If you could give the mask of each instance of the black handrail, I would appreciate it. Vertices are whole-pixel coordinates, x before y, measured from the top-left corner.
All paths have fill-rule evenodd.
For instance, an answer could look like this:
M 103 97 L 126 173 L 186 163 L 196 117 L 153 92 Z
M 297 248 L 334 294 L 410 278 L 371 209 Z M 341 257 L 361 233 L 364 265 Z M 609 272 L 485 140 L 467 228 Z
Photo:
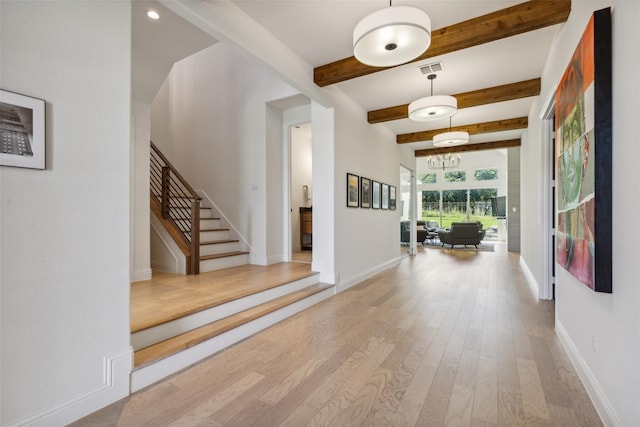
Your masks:
M 150 194 L 160 205 L 163 218 L 170 220 L 182 236 L 190 249 L 190 273 L 199 274 L 199 254 L 200 212 L 201 198 L 155 145 L 151 141 L 150 176 Z

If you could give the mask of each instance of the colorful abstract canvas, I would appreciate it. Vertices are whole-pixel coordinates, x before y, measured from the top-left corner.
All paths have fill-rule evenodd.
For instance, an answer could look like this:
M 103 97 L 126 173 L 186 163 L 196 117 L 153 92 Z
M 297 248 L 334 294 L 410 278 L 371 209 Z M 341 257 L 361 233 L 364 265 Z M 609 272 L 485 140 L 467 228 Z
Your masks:
M 556 260 L 564 268 L 592 290 L 611 293 L 611 68 L 610 17 L 609 8 L 593 14 L 561 80 L 555 95 L 556 121 L 557 205 L 558 210 Z

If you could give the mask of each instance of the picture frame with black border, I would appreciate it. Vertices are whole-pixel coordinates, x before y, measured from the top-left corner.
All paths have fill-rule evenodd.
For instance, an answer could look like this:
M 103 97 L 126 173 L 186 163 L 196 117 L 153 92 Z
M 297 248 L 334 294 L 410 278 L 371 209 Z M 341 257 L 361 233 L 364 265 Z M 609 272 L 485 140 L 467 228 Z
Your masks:
M 372 193 L 371 185 L 371 181 L 369 178 L 361 177 L 360 180 L 360 208 L 371 208 L 371 191 Z
M 381 186 L 381 209 L 386 210 L 390 209 L 389 208 L 389 185 L 383 183 Z
M 380 209 L 380 189 L 381 185 L 380 182 L 376 181 L 372 181 L 372 208 L 375 209 Z
M 40 99 L 0 89 L 0 166 L 7 166 L 45 170 L 45 101 Z
M 347 207 L 357 208 L 359 205 L 359 176 L 351 173 L 347 173 Z
M 394 186 L 390 186 L 389 191 L 389 209 L 392 210 L 396 210 L 396 187 Z

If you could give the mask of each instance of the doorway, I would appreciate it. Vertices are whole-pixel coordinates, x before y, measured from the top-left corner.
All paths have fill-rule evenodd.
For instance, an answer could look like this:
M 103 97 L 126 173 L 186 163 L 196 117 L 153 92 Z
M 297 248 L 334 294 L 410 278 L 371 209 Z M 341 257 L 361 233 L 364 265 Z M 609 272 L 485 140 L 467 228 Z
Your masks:
M 291 261 L 311 263 L 313 246 L 313 208 L 312 155 L 312 127 L 310 122 L 290 126 L 290 204 L 291 210 L 290 233 Z

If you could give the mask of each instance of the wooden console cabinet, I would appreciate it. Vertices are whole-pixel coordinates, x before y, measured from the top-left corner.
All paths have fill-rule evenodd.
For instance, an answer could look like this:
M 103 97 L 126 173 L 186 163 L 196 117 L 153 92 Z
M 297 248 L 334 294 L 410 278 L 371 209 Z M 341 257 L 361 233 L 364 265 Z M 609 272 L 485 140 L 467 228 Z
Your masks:
M 306 207 L 299 207 L 300 215 L 300 244 L 301 250 L 312 250 L 312 208 Z

